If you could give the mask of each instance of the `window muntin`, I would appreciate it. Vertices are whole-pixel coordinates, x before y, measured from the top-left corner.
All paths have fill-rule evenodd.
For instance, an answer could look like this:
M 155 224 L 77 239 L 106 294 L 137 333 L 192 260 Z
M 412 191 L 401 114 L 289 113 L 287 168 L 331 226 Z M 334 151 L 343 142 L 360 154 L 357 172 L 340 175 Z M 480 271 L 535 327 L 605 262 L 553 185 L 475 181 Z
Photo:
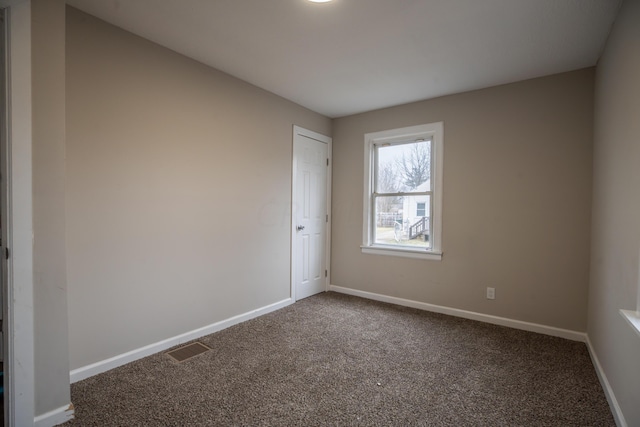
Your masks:
M 369 250 L 383 249 L 385 253 L 396 250 L 407 256 L 407 252 L 440 255 L 442 150 L 442 123 L 431 124 L 380 132 L 365 135 L 365 184 L 365 196 L 363 234 L 363 252 L 373 253 Z

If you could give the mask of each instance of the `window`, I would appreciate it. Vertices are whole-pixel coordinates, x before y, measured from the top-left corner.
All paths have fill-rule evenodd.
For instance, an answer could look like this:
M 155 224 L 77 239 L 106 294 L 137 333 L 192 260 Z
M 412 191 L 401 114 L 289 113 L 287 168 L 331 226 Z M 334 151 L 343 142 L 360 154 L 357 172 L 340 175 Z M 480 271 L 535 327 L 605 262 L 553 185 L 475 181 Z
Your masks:
M 431 259 L 441 259 L 443 134 L 443 122 L 365 134 L 365 184 L 363 218 L 363 253 L 369 253 Z
M 634 330 L 640 337 L 640 256 L 638 264 L 639 267 L 638 276 L 637 295 L 636 310 L 620 310 L 621 315 L 623 316 Z

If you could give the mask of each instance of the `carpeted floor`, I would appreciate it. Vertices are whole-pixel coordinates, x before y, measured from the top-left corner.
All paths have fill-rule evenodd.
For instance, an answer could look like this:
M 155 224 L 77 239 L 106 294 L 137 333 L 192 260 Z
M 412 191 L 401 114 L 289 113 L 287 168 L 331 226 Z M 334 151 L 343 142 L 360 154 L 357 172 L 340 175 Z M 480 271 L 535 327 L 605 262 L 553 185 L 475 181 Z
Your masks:
M 64 426 L 408 426 L 616 426 L 584 344 L 548 336 L 331 293 L 325 293 L 308 298 L 286 308 L 200 339 L 213 350 L 180 364 L 160 353 L 71 385 L 76 418 Z

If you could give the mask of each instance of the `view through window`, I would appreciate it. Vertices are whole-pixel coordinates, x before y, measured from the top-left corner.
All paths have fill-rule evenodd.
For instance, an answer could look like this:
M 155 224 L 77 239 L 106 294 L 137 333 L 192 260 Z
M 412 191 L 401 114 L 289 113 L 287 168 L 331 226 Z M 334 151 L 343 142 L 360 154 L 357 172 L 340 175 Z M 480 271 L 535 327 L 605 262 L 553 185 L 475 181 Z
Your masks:
M 432 167 L 432 140 L 423 140 L 414 142 L 385 143 L 375 146 L 374 185 L 375 226 L 374 239 L 375 244 L 411 246 L 418 248 L 431 248 L 431 200 L 433 192 L 431 175 Z
M 440 260 L 442 256 L 442 200 L 443 144 L 444 127 L 443 122 L 425 124 L 364 134 L 364 149 L 363 240 L 361 248 L 363 253 Z

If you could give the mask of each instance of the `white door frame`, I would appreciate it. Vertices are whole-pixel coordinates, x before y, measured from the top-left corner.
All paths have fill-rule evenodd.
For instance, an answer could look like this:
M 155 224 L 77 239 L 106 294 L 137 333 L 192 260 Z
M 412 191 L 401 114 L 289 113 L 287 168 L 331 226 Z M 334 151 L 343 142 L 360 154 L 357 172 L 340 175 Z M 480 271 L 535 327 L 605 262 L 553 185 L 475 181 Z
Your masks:
M 327 144 L 327 153 L 328 163 L 326 178 L 326 206 L 328 218 L 326 226 L 326 243 L 325 258 L 327 274 L 325 278 L 325 292 L 329 289 L 331 270 L 330 266 L 331 242 L 331 224 L 332 220 L 331 209 L 331 193 L 332 171 L 332 138 L 294 125 L 293 128 L 292 151 L 292 163 L 291 210 L 291 225 L 290 229 L 291 237 L 291 248 L 290 261 L 291 265 L 290 288 L 290 296 L 293 302 L 297 301 L 295 284 L 296 276 L 296 270 L 295 255 L 297 250 L 296 243 L 296 214 L 295 209 L 296 205 L 297 173 L 297 161 L 294 151 L 295 140 L 298 135 L 306 137 Z
M 7 173 L 5 184 L 7 191 L 7 246 L 10 251 L 7 267 L 8 315 L 5 320 L 7 335 L 5 339 L 7 356 L 5 363 L 9 383 L 5 391 L 7 426 L 34 426 L 35 405 L 34 358 L 33 266 L 32 185 L 32 116 L 31 93 L 31 0 L 0 0 L 0 8 L 7 8 L 7 128 L 7 141 L 3 156 Z

